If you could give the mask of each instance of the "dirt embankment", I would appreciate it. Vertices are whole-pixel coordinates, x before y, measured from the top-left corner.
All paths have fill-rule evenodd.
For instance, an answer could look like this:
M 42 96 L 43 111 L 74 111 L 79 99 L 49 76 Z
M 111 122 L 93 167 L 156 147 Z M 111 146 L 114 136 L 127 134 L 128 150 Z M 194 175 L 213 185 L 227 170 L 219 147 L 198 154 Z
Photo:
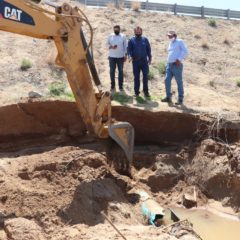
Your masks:
M 191 186 L 196 186 L 199 205 L 206 203 L 208 197 L 221 201 L 226 205 L 234 207 L 235 211 L 239 211 L 240 205 L 240 166 L 239 123 L 223 122 L 217 122 L 217 128 L 214 127 L 216 123 L 214 119 L 188 114 L 160 112 L 154 113 L 123 107 L 113 107 L 113 114 L 117 119 L 131 122 L 136 130 L 136 144 L 132 169 L 133 179 L 119 174 L 106 164 L 108 160 L 102 144 L 93 139 L 89 140 L 85 138 L 85 128 L 74 103 L 57 102 L 42 102 L 22 103 L 4 107 L 0 109 L 0 160 L 0 239 L 52 239 L 121 239 L 106 221 L 103 212 L 113 222 L 128 239 L 187 239 L 196 239 L 189 229 L 179 226 L 178 231 L 164 231 L 146 226 L 141 215 L 139 198 L 136 194 L 137 189 L 143 189 L 151 195 L 163 206 L 168 206 L 173 204 L 182 205 L 182 198 Z M 214 140 L 203 140 L 206 136 L 214 138 Z M 222 143 L 228 139 L 228 144 Z
M 238 141 L 240 137 L 239 130 L 239 122 L 230 122 L 226 120 L 222 120 L 218 122 L 214 118 L 185 113 L 171 112 L 152 112 L 121 106 L 115 106 L 113 109 L 113 117 L 120 121 L 128 121 L 134 126 L 136 134 L 136 143 L 180 143 L 186 141 L 190 141 L 196 138 L 204 138 L 207 134 L 216 136 L 228 142 L 234 142 Z M 85 137 L 86 133 L 86 129 L 74 102 L 54 101 L 48 101 L 46 102 L 40 102 L 20 103 L 0 108 L 0 143 L 10 143 L 16 140 L 36 139 L 40 137 L 48 137 L 54 135 L 61 135 L 65 137 Z

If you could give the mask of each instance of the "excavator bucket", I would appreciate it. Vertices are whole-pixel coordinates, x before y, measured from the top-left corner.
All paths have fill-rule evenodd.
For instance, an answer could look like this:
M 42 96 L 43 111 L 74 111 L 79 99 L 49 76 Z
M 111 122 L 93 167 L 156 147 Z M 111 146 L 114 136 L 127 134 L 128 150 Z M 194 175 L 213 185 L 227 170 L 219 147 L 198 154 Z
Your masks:
M 122 148 L 125 153 L 128 160 L 130 164 L 131 164 L 133 157 L 134 139 L 134 129 L 130 123 L 126 122 L 117 122 L 109 125 L 109 134 L 112 139 Z

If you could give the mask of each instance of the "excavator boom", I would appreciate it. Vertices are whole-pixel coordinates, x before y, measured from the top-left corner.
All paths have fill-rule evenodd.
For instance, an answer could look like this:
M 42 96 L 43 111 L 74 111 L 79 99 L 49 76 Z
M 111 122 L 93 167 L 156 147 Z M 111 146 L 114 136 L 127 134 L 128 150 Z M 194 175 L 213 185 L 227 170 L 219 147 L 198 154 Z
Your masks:
M 86 125 L 89 134 L 93 134 L 99 138 L 106 138 L 110 137 L 115 140 L 124 151 L 129 161 L 132 161 L 134 138 L 134 129 L 128 122 L 118 122 L 111 117 L 111 96 L 109 92 L 103 92 L 99 89 L 96 93 L 93 82 L 99 87 L 100 83 L 90 51 L 93 33 L 92 28 L 85 14 L 77 7 L 73 7 L 66 3 L 58 7 L 54 3 L 49 5 L 54 7 L 56 11 L 51 11 L 39 5 L 40 0 L 0 0 L 0 30 L 42 39 L 52 39 L 56 46 L 58 53 L 55 63 L 64 68 L 67 74 L 67 78 L 75 98 L 77 106 Z M 87 43 L 82 30 L 83 22 L 89 27 L 91 35 L 89 43 Z

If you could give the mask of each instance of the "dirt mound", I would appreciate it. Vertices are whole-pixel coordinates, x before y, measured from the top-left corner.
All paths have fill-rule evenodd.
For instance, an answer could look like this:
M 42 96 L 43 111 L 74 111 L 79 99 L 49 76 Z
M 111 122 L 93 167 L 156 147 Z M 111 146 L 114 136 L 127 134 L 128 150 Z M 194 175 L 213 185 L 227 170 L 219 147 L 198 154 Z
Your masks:
M 21 156 L 21 152 L 16 153 L 20 156 L 11 161 L 13 155 L 5 156 L 6 161 L 1 161 L 1 185 L 0 196 L 6 199 L 1 201 L 1 209 L 5 216 L 5 219 L 11 218 L 13 212 L 14 216 L 36 221 L 44 230 L 45 234 L 49 234 L 56 231 L 52 228 L 53 224 L 62 228 L 65 224 L 69 225 L 84 224 L 89 226 L 105 222 L 101 212 L 105 212 L 117 221 L 121 221 L 128 222 L 130 218 L 133 224 L 135 219 L 131 219 L 130 211 L 123 194 L 112 178 L 107 176 L 109 173 L 103 156 L 90 150 L 83 150 L 76 147 L 60 147 L 53 150 L 39 154 L 33 154 L 25 156 Z M 8 221 L 5 221 L 5 228 L 7 227 Z M 120 208 L 117 203 L 121 203 Z M 117 213 L 114 212 L 118 209 Z
M 24 218 L 14 218 L 16 219 L 7 220 L 5 224 L 5 231 L 7 235 L 10 239 L 29 240 L 44 240 L 44 238 L 41 231 L 41 228 L 34 222 Z
M 218 142 L 209 139 L 202 142 L 195 153 L 193 159 L 189 162 L 189 166 L 188 171 L 189 173 L 187 178 L 190 183 L 198 185 L 201 189 L 209 198 L 213 198 L 224 202 L 224 204 L 230 206 L 234 207 L 236 211 L 239 211 L 240 207 L 240 148 L 236 146 L 231 146 Z
M 139 180 L 140 181 L 146 184 L 150 187 L 152 192 L 158 192 L 164 189 L 169 189 L 175 185 L 179 180 L 183 179 L 183 171 L 181 174 L 181 167 L 184 163 L 184 159 L 179 156 L 178 153 L 179 150 L 178 147 L 167 147 L 157 148 L 149 147 L 148 151 L 145 149 L 135 150 L 134 159 L 133 164 L 137 171 L 136 175 Z
M 197 171 L 189 173 L 189 158 L 183 157 L 181 147 L 137 146 L 135 152 L 133 165 L 134 169 L 134 180 L 120 175 L 107 167 L 105 154 L 100 149 L 98 144 L 87 144 L 78 146 L 70 145 L 66 146 L 33 148 L 15 152 L 1 153 L 0 172 L 0 199 L 1 216 L 0 237 L 5 235 L 12 239 L 112 239 L 113 235 L 117 239 L 121 239 L 107 223 L 103 213 L 115 224 L 128 239 L 147 239 L 158 236 L 160 229 L 143 226 L 144 222 L 141 214 L 139 198 L 133 193 L 139 189 L 145 189 L 149 194 L 153 194 L 156 200 L 163 206 L 168 206 L 174 204 L 182 205 L 182 197 L 191 185 L 198 186 L 208 196 L 220 199 L 219 192 L 211 193 L 214 188 L 209 183 L 213 174 L 209 172 L 210 177 L 205 178 L 201 174 L 202 168 L 201 164 L 191 166 Z M 165 234 L 161 233 L 158 239 L 185 239 L 188 235 L 189 239 L 196 239 L 190 229 L 180 225 L 177 229 L 168 229 Z M 234 197 L 239 195 L 238 189 L 228 188 L 228 184 L 221 184 L 221 191 L 228 195 L 229 200 L 228 204 L 235 205 L 236 211 L 238 203 Z M 213 149 L 225 156 L 226 152 L 222 150 L 218 143 L 207 140 L 196 150 L 207 149 Z M 207 199 L 196 186 L 198 194 L 198 206 L 205 203 Z M 221 179 L 214 184 L 222 183 Z M 164 170 L 169 166 L 169 172 Z M 161 173 L 161 178 L 156 173 Z M 174 174 L 174 178 L 168 175 Z M 185 149 L 184 155 L 188 154 Z M 20 235 L 21 230 L 25 233 Z M 207 187 L 203 189 L 204 183 Z M 155 180 L 151 179 L 156 175 Z
M 240 161 L 239 157 L 240 145 L 234 139 L 239 139 L 237 123 L 226 122 L 217 129 L 212 129 L 211 133 L 215 140 L 201 140 L 209 134 L 208 124 L 212 124 L 211 118 L 187 114 L 161 112 L 157 113 L 151 113 L 125 107 L 114 107 L 113 113 L 116 118 L 131 122 L 135 126 L 137 139 L 132 168 L 132 179 L 121 175 L 108 165 L 111 160 L 103 147 L 104 143 L 86 139 L 84 125 L 80 118 L 74 103 L 58 102 L 33 102 L 3 107 L 0 111 L 1 115 L 0 134 L 1 138 L 0 167 L 0 239 L 19 239 L 20 231 L 24 232 L 21 239 L 113 239 L 121 239 L 117 233 L 112 229 L 106 220 L 105 215 L 130 239 L 150 239 L 158 236 L 161 229 L 146 226 L 142 216 L 139 198 L 136 194 L 137 190 L 142 189 L 151 195 L 163 206 L 168 206 L 173 204 L 182 205 L 183 195 L 194 185 L 196 189 L 198 206 L 206 203 L 208 197 L 223 201 L 224 205 L 230 205 L 238 212 L 240 206 L 239 199 L 240 193 L 239 189 L 240 179 L 239 171 Z M 191 229 L 180 225 L 177 230 L 170 229 L 160 235 L 159 239 L 195 239 Z M 232 143 L 222 143 L 221 136 L 230 139 Z
M 4 157 L 2 156 L 0 168 L 1 180 L 0 196 L 5 198 L 0 203 L 3 223 L 0 228 L 0 232 L 3 236 L 2 228 L 6 237 L 17 240 L 24 239 L 112 239 L 113 235 L 117 239 L 121 239 L 112 228 L 110 229 L 102 212 L 107 215 L 110 220 L 121 229 L 122 232 L 131 239 L 148 239 L 157 235 L 158 230 L 147 226 L 143 226 L 143 221 L 139 204 L 135 194 L 127 192 L 128 190 L 133 189 L 133 185 L 129 179 L 110 171 L 106 163 L 105 155 L 90 149 L 97 147 L 94 145 L 85 145 L 84 148 L 72 146 L 59 147 L 40 153 L 29 150 L 29 154 L 18 152 L 5 153 Z M 163 236 L 174 239 L 174 234 L 170 234 L 165 233 L 160 239 L 164 239 Z M 191 231 L 185 231 L 184 236 L 193 236 Z M 138 232 L 140 227 L 145 229 L 140 236 Z M 183 229 L 180 225 L 178 229 Z

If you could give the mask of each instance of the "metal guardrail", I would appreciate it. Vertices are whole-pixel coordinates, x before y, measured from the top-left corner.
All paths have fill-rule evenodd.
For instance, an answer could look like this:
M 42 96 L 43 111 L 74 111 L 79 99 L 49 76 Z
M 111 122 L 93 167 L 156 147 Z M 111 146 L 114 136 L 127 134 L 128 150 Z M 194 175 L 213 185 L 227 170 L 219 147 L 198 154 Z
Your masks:
M 203 6 L 201 7 L 188 6 L 173 4 L 165 4 L 161 3 L 149 2 L 149 0 L 144 1 L 140 2 L 141 4 L 141 10 L 154 11 L 171 12 L 176 15 L 179 14 L 184 14 L 198 16 L 203 17 L 201 18 L 208 17 L 216 17 L 230 19 L 240 19 L 240 11 L 238 11 L 227 9 L 228 10 L 221 9 L 207 8 Z M 133 2 L 135 2 L 136 1 L 112 0 L 77 0 L 82 4 L 88 6 L 106 7 L 110 4 L 118 8 L 120 6 L 126 8 L 131 8 Z

